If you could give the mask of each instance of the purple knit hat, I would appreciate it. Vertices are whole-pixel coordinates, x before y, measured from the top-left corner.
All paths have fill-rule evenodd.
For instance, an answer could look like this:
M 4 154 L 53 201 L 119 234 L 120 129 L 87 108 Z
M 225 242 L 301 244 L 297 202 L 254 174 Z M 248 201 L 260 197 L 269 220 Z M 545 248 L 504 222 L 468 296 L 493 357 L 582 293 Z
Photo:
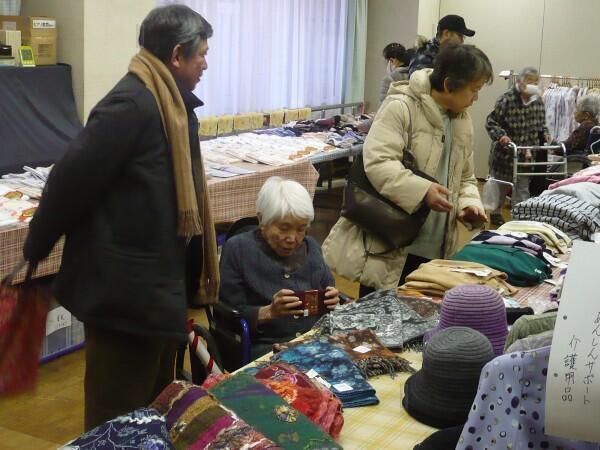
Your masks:
M 484 285 L 467 284 L 450 289 L 445 293 L 442 304 L 440 321 L 437 327 L 426 333 L 424 337 L 425 342 L 438 332 L 449 327 L 458 326 L 468 327 L 478 331 L 486 336 L 492 344 L 496 356 L 502 355 L 508 330 L 505 305 L 503 299 L 496 291 Z

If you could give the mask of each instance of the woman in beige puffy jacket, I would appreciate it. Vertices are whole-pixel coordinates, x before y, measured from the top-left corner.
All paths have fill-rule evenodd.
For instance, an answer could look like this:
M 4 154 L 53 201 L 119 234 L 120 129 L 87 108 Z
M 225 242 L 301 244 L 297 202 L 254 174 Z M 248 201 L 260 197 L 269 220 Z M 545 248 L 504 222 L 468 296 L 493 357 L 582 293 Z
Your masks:
M 363 231 L 349 219 L 340 218 L 323 244 L 324 259 L 333 271 L 349 280 L 361 282 L 361 297 L 374 289 L 392 289 L 421 263 L 432 259 L 449 257 L 456 251 L 457 231 L 456 222 L 461 221 L 471 228 L 487 221 L 479 195 L 473 169 L 473 127 L 467 109 L 477 100 L 479 90 L 493 79 L 492 67 L 486 55 L 473 45 L 450 44 L 443 47 L 436 58 L 434 68 L 414 72 L 409 81 L 393 82 L 388 96 L 378 111 L 363 148 L 364 169 L 372 185 L 383 195 L 411 214 L 425 202 L 432 210 L 416 241 L 408 247 L 398 249 L 379 257 L 372 254 L 386 251 L 386 245 L 375 237 L 368 234 L 363 240 Z M 403 154 L 408 140 L 407 132 L 412 129 L 412 151 L 416 158 L 418 168 L 436 179 L 437 184 L 416 175 L 402 165 Z

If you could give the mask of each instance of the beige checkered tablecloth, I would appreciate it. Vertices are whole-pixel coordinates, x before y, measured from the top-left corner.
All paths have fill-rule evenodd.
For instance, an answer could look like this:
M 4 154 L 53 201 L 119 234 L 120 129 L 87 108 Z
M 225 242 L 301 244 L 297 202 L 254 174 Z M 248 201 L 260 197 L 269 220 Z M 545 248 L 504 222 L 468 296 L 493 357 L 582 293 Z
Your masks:
M 318 179 L 318 174 L 310 161 L 303 161 L 293 164 L 275 167 L 243 163 L 236 165 L 257 171 L 255 173 L 226 179 L 212 178 L 208 180 L 209 197 L 213 210 L 213 216 L 215 223 L 229 223 L 244 217 L 256 216 L 255 204 L 258 192 L 265 181 L 272 176 L 279 176 L 297 181 L 307 188 L 309 192 L 313 197 Z M 21 259 L 22 250 L 27 234 L 28 226 L 22 224 L 15 227 L 0 229 L 0 279 L 9 274 Z M 60 266 L 63 244 L 62 237 L 49 256 L 39 265 L 34 277 L 48 276 L 57 272 Z M 22 281 L 24 277 L 24 271 L 19 274 L 15 281 Z

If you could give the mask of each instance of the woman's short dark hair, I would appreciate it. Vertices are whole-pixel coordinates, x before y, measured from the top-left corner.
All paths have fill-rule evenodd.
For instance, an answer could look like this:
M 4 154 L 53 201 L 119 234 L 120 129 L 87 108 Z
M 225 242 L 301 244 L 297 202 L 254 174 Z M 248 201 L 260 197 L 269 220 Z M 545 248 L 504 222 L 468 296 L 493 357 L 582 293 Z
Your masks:
M 212 36 L 213 32 L 211 25 L 199 14 L 185 5 L 174 4 L 153 9 L 146 17 L 141 25 L 138 43 L 164 62 L 168 61 L 176 45 L 181 45 L 183 56 L 188 59 L 201 43 Z
M 493 70 L 490 61 L 483 51 L 472 45 L 450 43 L 440 46 L 440 50 L 434 60 L 434 64 L 433 71 L 429 77 L 432 89 L 442 92 L 444 91 L 444 81 L 448 79 L 447 86 L 450 92 L 461 89 L 469 83 L 483 79 L 490 85 L 493 81 Z
M 405 56 L 406 50 L 404 46 L 398 43 L 389 43 L 383 50 L 383 55 L 386 60 L 393 58 L 400 60 L 398 61 L 403 61 Z

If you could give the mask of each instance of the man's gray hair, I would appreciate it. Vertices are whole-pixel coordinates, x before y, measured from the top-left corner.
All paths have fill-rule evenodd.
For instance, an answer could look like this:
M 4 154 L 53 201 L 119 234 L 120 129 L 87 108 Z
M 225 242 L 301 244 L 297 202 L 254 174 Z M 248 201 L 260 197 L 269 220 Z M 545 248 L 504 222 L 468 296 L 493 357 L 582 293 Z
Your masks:
M 264 184 L 259 192 L 256 204 L 257 213 L 261 215 L 261 224 L 269 225 L 275 221 L 291 216 L 297 219 L 305 219 L 311 222 L 314 218 L 314 209 L 311 197 L 307 190 L 299 182 L 278 177 L 270 177 Z
M 590 113 L 589 114 L 596 119 L 600 117 L 600 97 L 593 95 L 586 95 L 578 100 L 576 106 L 576 110 L 580 112 Z
M 519 75 L 518 76 L 518 80 L 521 80 L 530 75 L 534 76 L 539 77 L 539 70 L 532 66 L 526 66 L 521 70 Z
M 212 36 L 213 30 L 210 24 L 199 14 L 187 6 L 178 4 L 173 4 L 167 6 L 155 8 L 145 18 L 140 27 L 139 42 L 140 46 L 144 47 L 162 61 L 166 63 L 171 56 L 173 50 L 177 45 L 181 45 L 183 56 L 188 59 L 201 43 Z

